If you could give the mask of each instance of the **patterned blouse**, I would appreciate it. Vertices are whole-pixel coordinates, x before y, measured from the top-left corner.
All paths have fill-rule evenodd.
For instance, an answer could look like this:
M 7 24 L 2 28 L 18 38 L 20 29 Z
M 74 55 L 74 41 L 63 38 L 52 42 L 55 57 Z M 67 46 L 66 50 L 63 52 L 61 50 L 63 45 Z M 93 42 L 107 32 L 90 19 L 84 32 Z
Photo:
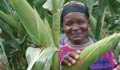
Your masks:
M 117 66 L 117 63 L 111 50 L 106 53 L 100 58 L 90 66 L 90 70 L 111 70 Z M 83 45 L 81 45 L 77 46 L 79 45 L 71 45 L 67 39 L 61 39 L 60 42 L 60 50 L 61 50 L 59 58 L 59 59 L 61 63 L 62 59 L 64 56 L 65 55 L 69 52 L 72 52 L 76 50 L 82 50 L 88 46 L 89 45 L 94 43 L 92 39 L 90 38 L 89 37 L 89 42 Z M 80 46 L 81 46 L 82 47 L 78 47 Z M 74 48 L 75 47 L 77 48 Z

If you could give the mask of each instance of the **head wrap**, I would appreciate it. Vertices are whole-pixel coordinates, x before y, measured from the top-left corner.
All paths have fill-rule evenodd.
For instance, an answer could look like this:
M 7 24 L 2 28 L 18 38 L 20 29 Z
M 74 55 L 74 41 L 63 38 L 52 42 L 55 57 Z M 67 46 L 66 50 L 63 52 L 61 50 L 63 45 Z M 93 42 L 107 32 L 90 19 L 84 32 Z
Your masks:
M 61 27 L 63 24 L 63 20 L 64 16 L 71 12 L 77 12 L 84 13 L 85 14 L 87 18 L 89 18 L 89 14 L 88 9 L 83 3 L 75 1 L 70 2 L 66 3 L 63 9 L 61 16 Z

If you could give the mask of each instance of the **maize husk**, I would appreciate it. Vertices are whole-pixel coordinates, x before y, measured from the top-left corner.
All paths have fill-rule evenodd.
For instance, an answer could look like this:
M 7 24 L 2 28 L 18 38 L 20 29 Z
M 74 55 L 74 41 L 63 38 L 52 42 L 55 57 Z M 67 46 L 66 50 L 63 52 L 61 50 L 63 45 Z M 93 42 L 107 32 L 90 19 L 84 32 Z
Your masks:
M 91 45 L 82 51 L 80 55 L 80 59 L 78 60 L 76 64 L 71 67 L 69 67 L 63 66 L 63 69 L 61 70 L 89 70 L 90 65 L 103 55 L 105 53 L 111 49 L 111 48 L 115 47 L 120 39 L 120 33 L 116 33 L 103 39 Z
M 10 69 L 9 64 L 5 51 L 3 43 L 2 43 L 0 39 L 0 70 L 9 70 Z
M 51 41 L 52 38 L 50 34 L 48 33 L 51 33 L 47 31 L 50 31 L 46 29 L 47 27 L 46 26 L 40 17 L 36 10 L 37 9 L 33 9 L 26 0 L 10 0 L 10 2 L 13 7 L 17 13 L 21 20 L 23 25 L 24 26 L 26 30 L 33 42 L 39 46 L 40 47 L 54 46 L 52 39 Z
M 54 53 L 58 50 L 54 47 L 49 47 L 41 49 L 39 48 L 34 48 L 30 47 L 27 49 L 26 55 L 29 65 L 28 63 L 28 67 L 27 70 L 50 70 L 50 69 L 52 62 L 53 57 Z M 60 64 L 58 62 L 60 61 L 57 61 L 57 64 Z M 58 69 L 58 68 L 57 67 L 57 69 Z M 54 69 L 53 68 L 53 70 L 54 70 Z

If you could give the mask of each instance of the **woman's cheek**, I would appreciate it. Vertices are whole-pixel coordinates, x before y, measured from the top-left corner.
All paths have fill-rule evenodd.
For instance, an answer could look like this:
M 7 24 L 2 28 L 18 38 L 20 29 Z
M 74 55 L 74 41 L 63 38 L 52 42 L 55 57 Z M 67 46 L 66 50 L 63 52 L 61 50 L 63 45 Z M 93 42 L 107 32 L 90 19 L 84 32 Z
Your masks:
M 83 33 L 84 32 L 87 32 L 88 30 L 89 25 L 88 27 L 88 25 L 84 25 L 82 28 Z
M 66 33 L 70 32 L 70 27 L 66 27 L 68 26 L 64 27 L 64 32 Z

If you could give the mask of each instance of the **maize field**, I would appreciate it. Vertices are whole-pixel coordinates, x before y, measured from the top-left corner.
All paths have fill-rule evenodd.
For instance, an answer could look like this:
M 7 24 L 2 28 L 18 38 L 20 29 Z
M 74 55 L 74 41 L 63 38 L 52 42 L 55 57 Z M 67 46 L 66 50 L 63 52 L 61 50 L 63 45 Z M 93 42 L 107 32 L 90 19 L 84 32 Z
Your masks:
M 84 3 L 88 6 L 90 15 L 90 21 L 89 36 L 92 38 L 97 40 L 97 42 L 92 45 L 91 45 L 81 52 L 80 57 L 76 64 L 70 67 L 64 66 L 62 66 L 63 70 L 89 70 L 90 65 L 99 58 L 106 52 L 111 49 L 113 50 L 116 57 L 117 59 L 118 54 L 120 51 L 118 48 L 120 47 L 118 44 L 120 40 L 120 1 L 118 0 L 1 0 L 0 3 L 0 70 L 59 70 L 60 68 L 59 55 L 60 50 L 59 49 L 59 41 L 61 38 L 63 33 L 63 29 L 60 26 L 60 20 L 61 12 L 63 8 L 64 4 L 70 1 L 80 1 Z

